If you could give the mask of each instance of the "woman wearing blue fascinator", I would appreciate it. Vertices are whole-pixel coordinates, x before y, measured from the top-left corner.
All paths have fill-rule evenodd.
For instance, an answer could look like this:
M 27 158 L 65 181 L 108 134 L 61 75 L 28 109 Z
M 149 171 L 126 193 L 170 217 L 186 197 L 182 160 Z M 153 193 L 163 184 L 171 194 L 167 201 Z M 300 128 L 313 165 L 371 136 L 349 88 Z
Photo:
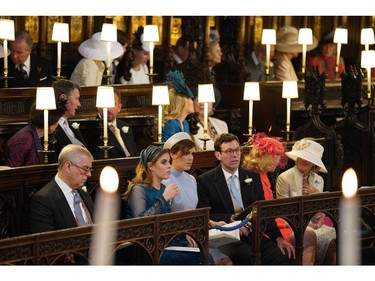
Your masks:
M 169 85 L 169 98 L 170 104 L 163 106 L 164 123 L 162 130 L 162 141 L 164 142 L 170 138 L 173 134 L 180 132 L 185 132 L 190 134 L 190 130 L 188 122 L 186 118 L 189 114 L 194 113 L 194 105 L 193 101 L 194 97 L 193 93 L 185 83 L 183 74 L 180 71 L 176 70 L 168 72 L 166 81 Z

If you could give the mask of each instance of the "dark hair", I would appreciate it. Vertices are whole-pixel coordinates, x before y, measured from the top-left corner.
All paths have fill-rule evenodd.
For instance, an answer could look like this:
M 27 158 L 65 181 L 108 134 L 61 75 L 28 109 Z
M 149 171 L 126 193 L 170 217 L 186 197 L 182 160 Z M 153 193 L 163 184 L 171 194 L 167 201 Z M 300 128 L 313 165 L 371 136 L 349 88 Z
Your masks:
M 66 107 L 67 99 L 64 99 L 60 97 L 63 94 L 67 96 L 69 98 L 73 90 L 76 89 L 80 90 L 80 86 L 77 84 L 69 80 L 65 79 L 60 79 L 55 81 L 51 84 L 54 89 L 56 101 L 56 106 L 58 110 L 62 111 L 62 110 L 66 111 Z
M 29 119 L 31 124 L 38 128 L 44 128 L 44 110 L 37 110 L 36 107 L 36 103 L 34 102 L 31 107 L 30 110 L 30 115 Z M 49 110 L 48 113 L 48 126 L 50 126 L 57 123 L 62 115 L 60 111 L 58 110 Z
M 239 144 L 240 143 L 238 138 L 236 135 L 229 133 L 224 133 L 222 134 L 221 134 L 215 139 L 214 146 L 215 151 L 221 152 L 221 145 L 224 143 L 228 143 L 234 141 L 232 140 L 236 140 Z
M 130 38 L 129 37 L 124 31 L 117 29 L 117 41 L 123 46 L 128 43 L 130 42 Z
M 134 34 L 134 37 L 132 43 L 132 49 L 140 50 L 144 50 L 143 46 L 142 45 L 141 37 L 144 32 L 144 28 L 143 26 L 139 26 L 137 30 Z
M 174 145 L 172 147 L 170 150 L 170 153 L 174 155 L 177 155 L 178 158 L 188 153 L 191 148 L 195 147 L 195 145 L 194 141 L 188 139 L 184 139 L 178 142 Z

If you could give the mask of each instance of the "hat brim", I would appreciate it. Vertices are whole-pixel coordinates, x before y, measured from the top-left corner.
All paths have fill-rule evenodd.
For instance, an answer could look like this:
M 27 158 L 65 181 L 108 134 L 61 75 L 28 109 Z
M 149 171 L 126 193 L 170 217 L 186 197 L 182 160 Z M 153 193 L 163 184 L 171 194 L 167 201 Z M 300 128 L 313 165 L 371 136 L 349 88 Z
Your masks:
M 191 140 L 192 142 L 192 139 L 188 133 L 184 132 L 180 132 L 173 135 L 164 143 L 163 148 L 166 149 L 171 149 L 174 145 L 183 140 Z
M 275 47 L 275 50 L 280 52 L 289 53 L 296 53 L 294 52 L 300 53 L 304 50 L 302 50 L 302 45 L 300 44 L 291 44 L 281 43 L 277 43 Z M 313 36 L 313 44 L 307 45 L 306 51 L 310 51 L 316 48 L 317 47 L 319 42 L 315 36 Z
M 83 56 L 88 59 L 105 61 L 106 59 L 107 61 L 107 42 L 103 41 L 96 40 L 96 39 L 91 38 L 87 40 L 83 42 L 82 42 L 78 49 L 79 53 Z M 111 42 L 111 47 L 110 58 L 111 60 L 115 59 L 119 57 L 124 54 L 124 49 L 122 45 L 118 42 Z
M 305 153 L 307 152 L 302 150 L 300 151 L 290 151 L 285 153 L 289 158 L 295 161 L 299 158 L 303 159 L 312 163 L 320 168 L 320 170 L 319 171 L 324 173 L 328 173 L 328 172 L 323 162 L 318 158 L 316 156 L 309 153 Z

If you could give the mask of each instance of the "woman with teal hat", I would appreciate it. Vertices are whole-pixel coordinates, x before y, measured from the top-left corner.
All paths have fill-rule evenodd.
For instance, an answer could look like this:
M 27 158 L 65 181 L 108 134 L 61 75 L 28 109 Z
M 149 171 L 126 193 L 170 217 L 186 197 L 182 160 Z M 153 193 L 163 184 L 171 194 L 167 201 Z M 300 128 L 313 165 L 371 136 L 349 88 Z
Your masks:
M 164 142 L 170 138 L 173 134 L 180 132 L 185 132 L 190 134 L 190 130 L 188 122 L 186 119 L 187 115 L 194 113 L 194 105 L 193 101 L 194 97 L 193 93 L 185 83 L 183 74 L 180 71 L 176 70 L 174 71 L 170 71 L 167 75 L 167 81 L 170 86 L 169 91 L 169 97 L 170 105 L 163 105 L 163 113 L 164 117 L 163 121 L 164 125 L 162 129 L 162 141 Z

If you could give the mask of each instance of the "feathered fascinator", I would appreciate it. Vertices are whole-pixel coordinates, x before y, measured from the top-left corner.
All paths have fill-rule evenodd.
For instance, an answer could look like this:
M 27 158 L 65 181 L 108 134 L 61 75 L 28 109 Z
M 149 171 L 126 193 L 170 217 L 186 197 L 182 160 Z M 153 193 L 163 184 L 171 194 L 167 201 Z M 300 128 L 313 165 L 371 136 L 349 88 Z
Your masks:
M 169 71 L 166 78 L 166 82 L 172 86 L 178 93 L 184 94 L 191 98 L 194 98 L 194 96 L 192 92 L 189 87 L 185 84 L 185 79 L 182 73 L 178 70 L 173 70 L 175 71 Z
M 249 137 L 249 143 L 251 144 L 251 148 L 257 150 L 259 154 L 259 155 L 263 155 L 267 154 L 272 155 L 280 155 L 281 157 L 280 161 L 278 165 L 279 168 L 284 168 L 287 163 L 288 159 L 285 154 L 286 150 L 285 146 L 281 143 L 282 138 L 276 137 L 268 137 L 265 133 L 259 132 L 261 133 L 258 133 L 253 136 Z

